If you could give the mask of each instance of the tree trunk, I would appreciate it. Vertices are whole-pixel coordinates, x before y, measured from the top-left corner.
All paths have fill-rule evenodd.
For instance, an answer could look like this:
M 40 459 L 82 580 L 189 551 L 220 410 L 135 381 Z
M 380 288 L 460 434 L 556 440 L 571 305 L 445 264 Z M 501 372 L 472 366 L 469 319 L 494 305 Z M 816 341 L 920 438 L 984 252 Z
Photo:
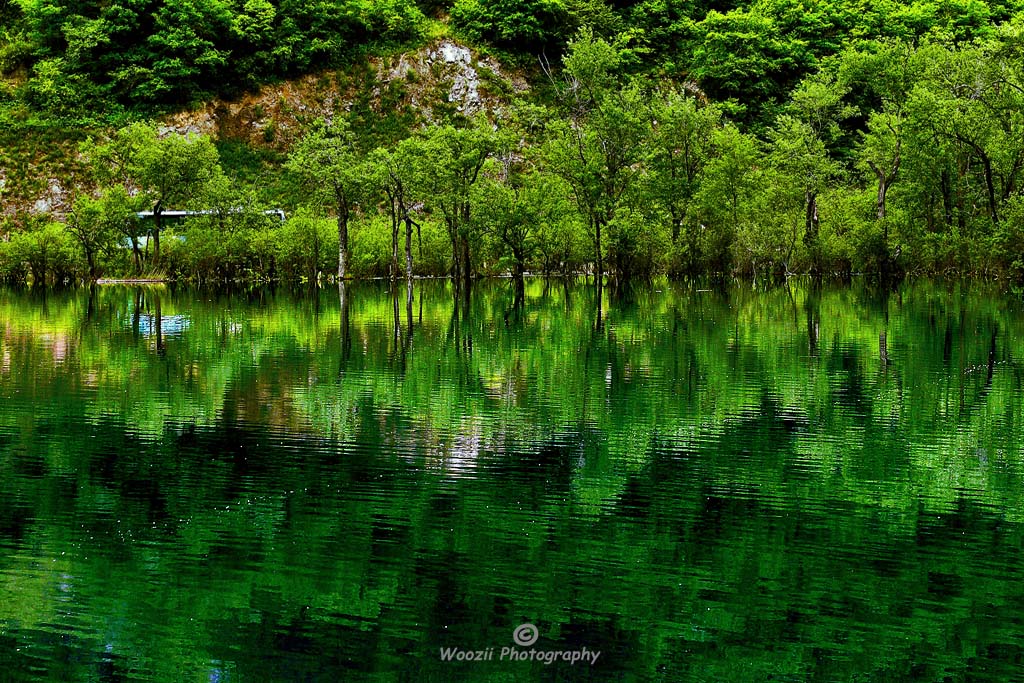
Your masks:
M 338 265 L 338 281 L 345 279 L 347 273 L 348 251 L 348 218 L 347 211 L 339 209 L 338 220 L 339 253 L 338 256 L 339 260 Z
M 392 255 L 390 269 L 390 277 L 393 281 L 397 278 L 398 266 L 398 239 L 400 223 L 397 220 L 393 222 L 392 229 Z
M 448 228 L 450 236 L 452 255 L 452 268 L 451 275 L 455 286 L 458 287 L 461 279 L 460 261 L 460 257 L 458 245 L 458 237 L 453 228 L 449 224 Z
M 886 218 L 886 198 L 887 192 L 896 175 L 896 170 L 891 174 L 887 175 L 885 171 L 874 163 L 869 160 L 868 164 L 875 174 L 878 181 L 878 187 L 876 199 L 876 215 L 879 220 Z M 896 169 L 900 168 L 898 158 L 896 164 Z
M 471 275 L 470 247 L 468 237 L 464 235 L 460 237 L 462 252 L 461 262 L 462 260 L 462 277 L 468 291 L 470 285 Z
M 351 343 L 349 319 L 349 308 L 345 282 L 340 279 L 338 283 L 339 293 L 340 317 L 341 351 L 342 365 L 342 372 L 351 354 Z
M 153 258 L 154 264 L 158 264 L 160 260 L 160 237 L 163 208 L 161 203 L 157 203 L 154 208 L 154 227 L 153 234 L 154 254 Z
M 818 233 L 819 221 L 817 205 L 817 193 L 812 191 L 806 191 L 805 196 L 806 213 L 805 220 L 805 243 L 810 246 L 817 241 Z
M 140 327 L 141 315 L 142 297 L 141 288 L 137 287 L 134 293 L 134 305 L 132 313 L 132 333 L 133 339 L 138 339 L 140 335 Z
M 407 279 L 406 292 L 406 313 L 407 335 L 410 339 L 411 338 L 413 327 L 413 284 L 411 278 Z
M 155 300 L 155 312 L 156 346 L 158 355 L 163 355 L 165 351 L 164 346 L 164 340 L 162 330 L 162 319 L 161 300 L 159 295 L 156 295 Z
M 987 195 L 991 219 L 994 224 L 998 224 L 999 220 L 995 188 L 991 161 L 987 155 L 981 155 L 986 185 Z
M 395 348 L 396 356 L 398 351 L 398 343 L 401 337 L 401 327 L 399 303 L 399 294 L 396 286 L 392 285 L 391 292 L 391 296 L 393 304 L 394 334 Z
M 406 279 L 410 281 L 410 289 L 413 272 L 412 239 L 413 221 L 407 216 L 405 220 L 406 226 L 405 252 L 406 262 Z
M 596 264 L 596 271 L 595 275 L 599 282 L 603 276 L 604 266 L 602 252 L 602 233 L 601 235 L 602 222 L 600 218 L 594 219 L 595 227 Z
M 142 268 L 142 257 L 137 238 L 133 235 L 131 238 L 131 242 L 135 267 L 135 274 L 137 275 L 141 274 Z

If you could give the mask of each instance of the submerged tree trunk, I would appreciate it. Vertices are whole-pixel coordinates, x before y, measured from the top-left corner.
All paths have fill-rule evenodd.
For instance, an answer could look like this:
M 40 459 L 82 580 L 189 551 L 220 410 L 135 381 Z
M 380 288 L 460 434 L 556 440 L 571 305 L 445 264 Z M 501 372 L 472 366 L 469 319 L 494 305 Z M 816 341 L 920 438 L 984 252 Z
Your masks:
M 140 323 L 141 317 L 142 295 L 141 288 L 136 287 L 134 294 L 134 304 L 132 314 L 132 327 L 131 325 L 133 339 L 137 340 L 140 335 Z
M 408 278 L 406 286 L 406 313 L 407 335 L 411 338 L 413 327 L 413 283 L 411 278 Z
M 398 343 L 402 336 L 401 327 L 399 303 L 399 296 L 397 286 L 393 284 L 391 288 L 391 295 L 393 307 L 395 353 L 396 357 L 398 354 Z
M 156 347 L 158 355 L 164 355 L 165 353 L 164 340 L 162 330 L 162 312 L 160 294 L 155 294 L 155 319 L 156 341 Z

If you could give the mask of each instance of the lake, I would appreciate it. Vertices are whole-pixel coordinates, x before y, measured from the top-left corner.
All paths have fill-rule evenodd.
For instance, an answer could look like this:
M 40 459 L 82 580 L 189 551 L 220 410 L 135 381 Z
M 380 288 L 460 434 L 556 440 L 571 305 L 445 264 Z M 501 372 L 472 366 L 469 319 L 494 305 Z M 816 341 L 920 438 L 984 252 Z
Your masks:
M 464 299 L 442 281 L 355 284 L 309 291 L 262 290 L 231 294 L 156 286 L 105 286 L 62 292 L 0 292 L 0 680 L 11 681 L 665 680 L 669 681 L 1003 680 L 1021 676 L 1024 654 L 1024 370 L 1024 305 L 984 285 L 909 281 L 891 291 L 864 283 L 816 286 L 808 280 L 766 290 L 743 283 L 710 290 L 663 281 L 622 290 L 529 279 L 520 298 L 509 281 L 483 281 Z

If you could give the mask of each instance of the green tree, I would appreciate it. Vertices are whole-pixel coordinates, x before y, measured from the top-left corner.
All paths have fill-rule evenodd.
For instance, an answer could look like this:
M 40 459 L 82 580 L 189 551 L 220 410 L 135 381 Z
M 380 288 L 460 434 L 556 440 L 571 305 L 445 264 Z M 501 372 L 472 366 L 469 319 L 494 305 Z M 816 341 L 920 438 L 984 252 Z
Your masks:
M 422 227 L 414 216 L 422 205 L 416 198 L 428 183 L 425 179 L 432 171 L 432 162 L 425 156 L 426 151 L 422 138 L 412 137 L 401 141 L 394 150 L 382 147 L 374 150 L 368 157 L 368 163 L 374 184 L 384 196 L 391 229 L 391 256 L 389 269 L 392 280 L 398 278 L 399 262 L 399 235 L 401 226 L 405 226 L 405 264 L 406 278 L 411 280 L 413 272 L 412 234 L 414 227 L 419 235 Z M 420 254 L 422 257 L 422 236 L 420 242 Z
M 700 210 L 700 228 L 702 252 L 705 256 L 706 267 L 712 271 L 725 272 L 730 264 L 730 251 L 737 230 L 746 219 L 750 209 L 750 201 L 757 188 L 757 166 L 762 157 L 758 141 L 752 136 L 742 133 L 734 124 L 727 124 L 715 131 L 713 138 L 714 154 L 707 166 L 697 197 Z
M 860 151 L 860 160 L 871 171 L 877 182 L 876 207 L 876 215 L 879 220 L 886 219 L 886 198 L 893 184 L 897 181 L 902 158 L 903 135 L 902 130 L 904 123 L 903 118 L 898 112 L 875 111 L 869 115 L 867 129 L 864 133 Z
M 478 117 L 468 126 L 459 129 L 451 125 L 437 126 L 424 130 L 422 140 L 424 158 L 430 160 L 430 167 L 425 169 L 422 178 L 426 203 L 442 215 L 452 247 L 453 277 L 467 285 L 471 280 L 473 268 L 471 246 L 478 235 L 474 230 L 474 187 L 481 177 L 481 172 L 488 159 L 509 142 L 507 136 L 494 130 L 486 118 Z
M 813 62 L 805 44 L 780 30 L 772 18 L 753 10 L 736 9 L 724 14 L 712 10 L 696 27 L 692 45 L 691 72 L 706 92 L 725 101 L 732 112 L 752 122 L 759 116 L 763 107 L 772 100 L 781 100 L 789 86 L 805 73 Z
M 289 157 L 287 167 L 299 177 L 304 185 L 312 190 L 314 199 L 329 202 L 336 215 L 338 236 L 338 279 L 346 278 L 349 252 L 349 224 L 352 213 L 366 192 L 369 169 L 356 149 L 356 137 L 344 120 L 337 120 L 329 124 L 321 121 L 296 144 Z
M 109 253 L 116 248 L 120 235 L 117 222 L 117 216 L 113 214 L 114 206 L 103 197 L 96 199 L 84 194 L 75 200 L 72 210 L 66 220 L 66 228 L 78 242 L 86 258 L 90 278 L 95 279 L 99 275 L 98 257 L 105 253 Z
M 620 56 L 616 48 L 589 32 L 583 30 L 571 44 L 564 65 L 564 85 L 560 90 L 561 103 L 569 115 L 567 119 L 554 121 L 549 127 L 549 139 L 543 151 L 544 167 L 564 180 L 571 189 L 573 200 L 588 226 L 592 241 L 596 276 L 602 277 L 605 269 L 603 236 L 613 221 L 626 195 L 638 176 L 645 143 L 645 122 L 642 115 L 644 95 L 638 86 L 620 87 L 618 73 Z
M 715 105 L 700 102 L 697 98 L 676 92 L 670 92 L 665 95 L 656 94 L 652 97 L 650 111 L 649 153 L 646 160 L 649 171 L 646 181 L 647 189 L 653 202 L 666 213 L 671 227 L 672 246 L 681 249 L 686 254 L 686 271 L 695 272 L 699 266 L 700 253 L 695 222 L 691 220 L 691 209 L 706 167 L 714 153 L 714 135 L 721 123 L 721 112 Z M 682 236 L 685 244 L 678 244 Z
M 90 139 L 83 145 L 83 150 L 93 163 L 100 181 L 105 183 L 118 182 L 128 194 L 136 189 L 152 208 L 153 218 L 152 236 L 154 247 L 153 263 L 160 264 L 160 238 L 163 212 L 171 207 L 192 208 L 202 205 L 205 194 L 222 175 L 218 153 L 211 140 L 207 136 L 171 133 L 161 136 L 155 125 L 148 123 L 135 123 L 116 132 L 112 138 L 104 143 L 97 143 Z
M 803 206 L 804 218 L 804 243 L 810 253 L 812 271 L 821 268 L 816 253 L 820 221 L 818 201 L 819 195 L 839 170 L 838 165 L 829 158 L 824 143 L 809 124 L 788 115 L 778 117 L 775 127 L 769 133 L 770 150 L 769 159 L 772 166 L 790 182 L 792 202 Z
M 543 226 L 555 220 L 559 207 L 557 191 L 543 174 L 525 166 L 518 150 L 506 150 L 495 161 L 491 170 L 478 185 L 475 190 L 480 208 L 476 218 L 480 231 L 488 236 L 493 245 L 492 250 L 501 258 L 511 255 L 512 275 L 520 280 L 539 247 L 538 243 Z

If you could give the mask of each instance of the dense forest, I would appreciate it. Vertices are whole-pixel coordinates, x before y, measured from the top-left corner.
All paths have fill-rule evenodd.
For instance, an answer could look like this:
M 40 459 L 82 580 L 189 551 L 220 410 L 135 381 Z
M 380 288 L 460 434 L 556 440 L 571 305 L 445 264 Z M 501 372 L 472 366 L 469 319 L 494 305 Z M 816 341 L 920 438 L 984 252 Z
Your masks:
M 1024 280 L 1024 2 L 966 0 L 899 2 L 756 0 L 749 2 L 555 0 L 426 2 L 335 0 L 313 2 L 155 0 L 0 0 L 0 146 L 70 146 L 69 164 L 84 169 L 65 211 L 13 209 L 5 205 L 4 188 L 16 179 L 0 171 L 0 278 L 12 282 L 61 282 L 108 276 L 157 276 L 206 281 L 452 274 L 459 282 L 487 274 L 599 272 L 616 277 L 722 274 L 777 278 L 798 272 L 817 274 L 951 272 Z M 402 53 L 443 39 L 457 40 L 523 74 L 531 88 L 501 93 L 505 105 L 470 113 L 451 108 L 441 117 L 392 117 L 386 127 L 346 105 L 309 125 L 279 154 L 201 135 L 169 132 L 159 122 L 167 114 L 329 68 L 346 69 L 373 55 Z M 263 173 L 242 173 L 238 158 L 261 158 Z M 185 208 L 198 213 L 182 221 L 164 213 Z

